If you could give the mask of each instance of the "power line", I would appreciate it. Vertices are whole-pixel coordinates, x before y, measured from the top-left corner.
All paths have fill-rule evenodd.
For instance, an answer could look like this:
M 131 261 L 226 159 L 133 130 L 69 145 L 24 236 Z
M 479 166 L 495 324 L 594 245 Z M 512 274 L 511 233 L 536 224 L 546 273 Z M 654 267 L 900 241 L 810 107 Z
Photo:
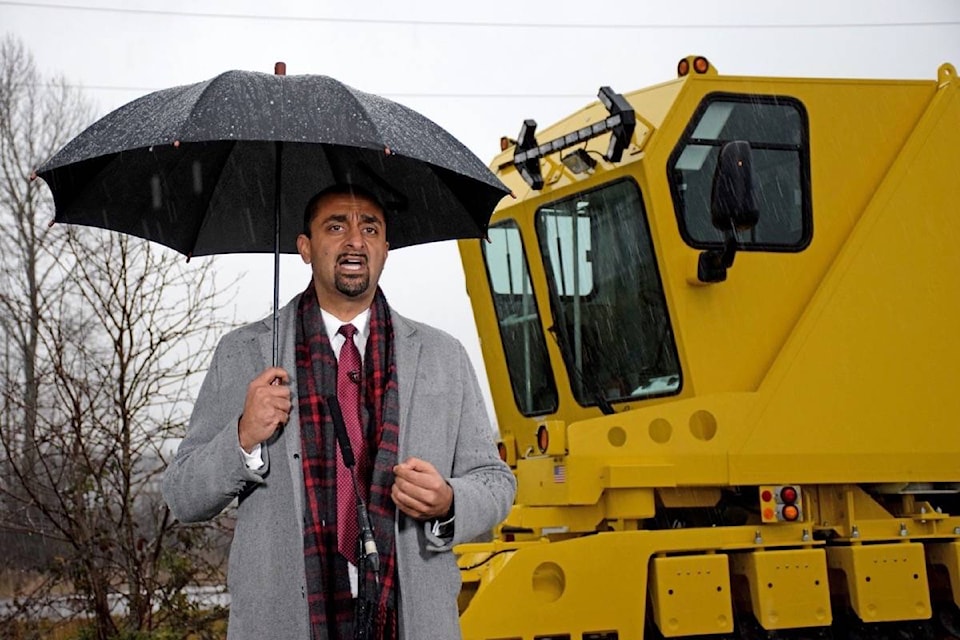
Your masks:
M 384 97 L 394 99 L 419 99 L 423 98 L 432 99 L 596 99 L 595 95 L 583 93 L 444 93 L 418 92 L 384 92 L 376 94 Z M 72 83 L 59 84 L 45 83 L 35 83 L 34 86 L 47 88 L 64 87 L 80 90 L 131 92 L 149 93 L 162 89 L 157 87 L 107 85 L 88 85 Z
M 397 26 L 480 28 L 551 29 L 582 30 L 591 29 L 614 30 L 654 30 L 677 29 L 683 30 L 718 29 L 839 29 L 862 28 L 944 27 L 960 25 L 960 20 L 927 21 L 867 22 L 787 24 L 782 23 L 694 24 L 672 23 L 646 24 L 623 24 L 619 23 L 599 24 L 533 23 L 449 20 L 436 20 L 328 17 L 197 12 L 113 7 L 88 6 L 1 0 L 0 5 L 47 9 L 176 17 L 241 20 L 274 21 L 319 22 L 341 24 L 372 24 Z

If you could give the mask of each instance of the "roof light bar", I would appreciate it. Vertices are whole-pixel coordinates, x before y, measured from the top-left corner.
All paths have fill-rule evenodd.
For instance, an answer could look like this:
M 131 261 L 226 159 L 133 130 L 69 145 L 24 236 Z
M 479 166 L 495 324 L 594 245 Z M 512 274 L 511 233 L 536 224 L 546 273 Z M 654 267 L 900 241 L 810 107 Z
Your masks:
M 604 158 L 609 162 L 619 162 L 634 132 L 636 121 L 635 111 L 621 94 L 616 93 L 609 87 L 601 87 L 598 94 L 600 100 L 610 115 L 602 121 L 539 145 L 536 140 L 535 133 L 537 125 L 533 119 L 525 120 L 519 134 L 513 162 L 522 177 L 535 190 L 541 190 L 545 184 L 540 170 L 539 159 L 609 132 L 611 133 L 610 144 Z

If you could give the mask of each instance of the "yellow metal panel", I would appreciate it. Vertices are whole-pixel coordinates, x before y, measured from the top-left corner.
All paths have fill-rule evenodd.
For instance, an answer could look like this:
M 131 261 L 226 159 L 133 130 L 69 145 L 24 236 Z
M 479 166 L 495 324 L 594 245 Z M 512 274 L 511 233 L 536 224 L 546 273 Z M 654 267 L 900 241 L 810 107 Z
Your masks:
M 664 637 L 673 637 L 700 634 L 730 633 L 733 629 L 733 622 L 728 561 L 725 554 L 698 555 L 654 558 L 651 562 L 650 591 L 654 620 Z
M 616 631 L 620 638 L 643 638 L 648 557 L 649 553 L 645 544 L 649 537 L 635 534 L 600 534 L 559 543 L 531 544 L 512 554 L 488 588 L 478 590 L 461 617 L 461 627 L 464 640 L 489 640 L 493 638 L 521 638 L 531 640 L 535 637 L 566 634 L 578 640 L 585 634 L 607 631 Z
M 764 629 L 770 630 L 831 625 L 832 620 L 826 558 L 823 549 L 791 549 L 731 554 L 731 572 L 747 577 L 753 614 Z
M 630 487 L 675 486 L 677 481 L 675 468 L 671 465 L 663 464 L 628 465 L 619 464 L 607 466 L 604 474 L 608 487 Z
M 539 505 L 556 505 L 569 503 L 568 496 L 568 477 L 566 461 L 562 458 L 556 458 L 552 456 L 541 457 L 518 460 L 516 473 L 518 481 L 518 489 L 516 499 L 516 504 Z
M 843 547 L 828 547 L 827 551 L 829 568 L 844 572 L 851 606 L 864 622 L 878 622 L 923 619 L 931 617 L 931 607 L 923 545 L 916 543 L 894 543 L 890 544 L 858 545 Z
M 846 211 L 858 219 L 835 256 L 759 391 L 769 404 L 759 413 L 750 437 L 731 456 L 731 475 L 749 481 L 761 465 L 802 482 L 956 481 L 960 431 L 955 428 L 955 417 L 960 411 L 955 375 L 944 375 L 960 358 L 955 319 L 960 313 L 956 274 L 960 269 L 960 253 L 956 249 L 960 182 L 957 178 L 957 151 L 960 147 L 960 86 L 955 82 L 923 97 L 926 110 L 913 122 L 906 118 L 907 109 L 896 118 L 900 150 L 886 152 L 886 143 L 854 144 L 864 150 L 853 163 L 851 151 L 839 152 L 847 169 L 863 163 L 879 171 L 875 185 L 865 185 L 863 207 Z M 814 202 L 818 243 L 827 220 L 823 188 Z M 810 162 L 821 169 L 833 162 L 814 147 Z M 843 171 L 843 190 L 850 189 Z
M 513 507 L 504 524 L 513 527 L 532 530 L 536 535 L 548 535 L 554 533 L 593 532 L 604 517 L 603 505 L 571 506 L 557 507 L 547 506 L 539 507 L 518 505 Z
M 656 516 L 656 508 L 653 489 L 610 489 L 604 493 L 605 512 L 606 518 L 617 519 L 629 519 L 636 520 L 650 518 Z

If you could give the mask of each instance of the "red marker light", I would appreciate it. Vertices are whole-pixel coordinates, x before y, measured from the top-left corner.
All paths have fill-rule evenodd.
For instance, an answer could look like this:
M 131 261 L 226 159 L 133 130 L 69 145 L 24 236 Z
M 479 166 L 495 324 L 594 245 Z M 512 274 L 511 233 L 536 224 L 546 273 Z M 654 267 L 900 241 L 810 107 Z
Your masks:
M 781 500 L 785 503 L 793 503 L 797 500 L 798 496 L 797 490 L 793 487 L 788 486 L 782 488 L 780 492 L 780 496 Z
M 770 502 L 773 498 L 772 494 L 770 490 L 763 490 L 761 494 L 761 501 L 764 502 Z

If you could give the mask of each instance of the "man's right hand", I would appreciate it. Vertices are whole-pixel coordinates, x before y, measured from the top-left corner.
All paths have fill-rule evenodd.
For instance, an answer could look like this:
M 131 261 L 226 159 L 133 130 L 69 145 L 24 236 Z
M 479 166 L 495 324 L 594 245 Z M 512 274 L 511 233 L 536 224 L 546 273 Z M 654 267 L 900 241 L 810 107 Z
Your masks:
M 291 408 L 291 395 L 289 387 L 289 376 L 284 369 L 277 367 L 270 367 L 263 372 L 248 385 L 243 412 L 238 425 L 239 442 L 244 451 L 251 453 L 256 446 L 269 438 L 279 427 L 288 421 Z

